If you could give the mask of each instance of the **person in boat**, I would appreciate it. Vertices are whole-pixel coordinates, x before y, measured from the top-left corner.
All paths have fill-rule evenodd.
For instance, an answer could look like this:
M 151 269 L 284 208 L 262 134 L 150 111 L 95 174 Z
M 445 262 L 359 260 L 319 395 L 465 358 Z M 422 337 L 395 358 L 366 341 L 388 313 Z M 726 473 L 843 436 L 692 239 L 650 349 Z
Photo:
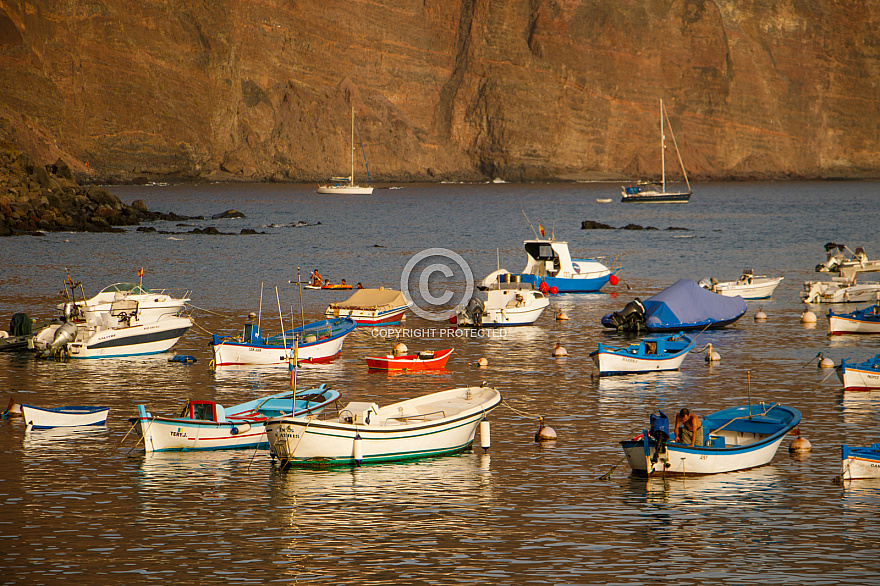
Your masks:
M 343 286 L 347 286 L 346 278 L 345 280 L 344 277 L 341 281 L 341 285 Z
M 364 288 L 362 284 L 363 283 L 358 282 L 356 286 L 357 289 L 362 289 Z
M 676 417 L 675 425 L 673 429 L 674 441 L 684 444 L 702 446 L 704 445 L 702 424 L 698 417 L 694 414 L 690 413 L 689 409 L 683 408 Z
M 314 286 L 321 286 L 324 284 L 324 280 L 320 273 L 319 273 L 318 269 L 315 269 L 311 276 L 310 284 Z

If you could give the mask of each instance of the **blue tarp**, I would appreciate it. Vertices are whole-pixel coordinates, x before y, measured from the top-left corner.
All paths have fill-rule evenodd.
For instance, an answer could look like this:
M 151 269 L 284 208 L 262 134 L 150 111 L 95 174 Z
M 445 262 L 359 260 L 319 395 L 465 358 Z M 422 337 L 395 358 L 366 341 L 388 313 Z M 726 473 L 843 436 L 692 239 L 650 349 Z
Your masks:
M 700 329 L 710 324 L 717 326 L 727 325 L 739 319 L 747 309 L 745 301 L 740 297 L 727 297 L 709 291 L 699 286 L 695 281 L 688 279 L 681 279 L 656 295 L 644 301 L 645 313 L 645 325 L 649 331 L 674 331 Z M 604 326 L 609 318 L 610 314 L 601 320 Z

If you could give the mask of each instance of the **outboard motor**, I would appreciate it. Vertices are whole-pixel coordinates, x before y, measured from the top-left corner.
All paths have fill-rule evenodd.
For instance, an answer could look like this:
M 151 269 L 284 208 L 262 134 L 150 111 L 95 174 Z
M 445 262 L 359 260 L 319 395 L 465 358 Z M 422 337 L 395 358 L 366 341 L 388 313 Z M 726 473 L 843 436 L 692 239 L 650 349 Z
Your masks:
M 621 311 L 612 313 L 611 318 L 618 330 L 634 331 L 637 332 L 642 329 L 645 323 L 645 309 L 639 298 L 635 298 L 634 300 L 628 303 Z
M 669 421 L 667 416 L 659 409 L 658 412 L 650 414 L 650 430 L 648 435 L 657 443 L 654 453 L 651 460 L 655 464 L 658 460 L 660 455 L 666 452 L 666 444 L 669 438 Z
M 485 312 L 485 306 L 483 301 L 476 297 L 472 297 L 463 312 L 466 319 L 473 325 L 479 327 L 482 322 L 482 317 Z
M 56 330 L 53 341 L 49 346 L 48 350 L 55 350 L 67 345 L 75 340 L 77 332 L 77 328 L 75 324 L 71 322 L 68 322 L 63 324 Z

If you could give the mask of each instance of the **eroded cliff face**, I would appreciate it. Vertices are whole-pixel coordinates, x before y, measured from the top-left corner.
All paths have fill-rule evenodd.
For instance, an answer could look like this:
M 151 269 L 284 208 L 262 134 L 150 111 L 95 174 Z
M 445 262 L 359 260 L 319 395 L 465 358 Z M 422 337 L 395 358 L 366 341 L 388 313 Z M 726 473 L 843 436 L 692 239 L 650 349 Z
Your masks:
M 112 0 L 24 1 L 0 0 L 0 140 L 48 163 L 63 157 L 75 172 L 107 181 L 176 176 L 196 178 L 313 181 L 348 173 L 351 104 L 374 181 L 647 177 L 660 174 L 659 99 L 664 98 L 687 171 L 695 178 L 760 177 L 875 177 L 880 175 L 880 33 L 880 1 L 752 0 L 470 0 L 421 2 L 401 0 L 299 2 L 288 0 L 187 2 Z

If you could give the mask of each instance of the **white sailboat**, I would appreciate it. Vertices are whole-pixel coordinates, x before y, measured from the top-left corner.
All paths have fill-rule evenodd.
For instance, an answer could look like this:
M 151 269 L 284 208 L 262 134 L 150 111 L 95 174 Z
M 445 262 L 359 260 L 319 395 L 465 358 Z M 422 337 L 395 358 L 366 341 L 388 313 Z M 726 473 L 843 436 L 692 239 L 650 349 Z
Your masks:
M 688 179 L 672 128 L 661 98 L 660 103 L 661 147 L 662 183 L 644 181 L 633 185 L 623 187 L 621 202 L 674 203 L 687 203 L 692 193 Z M 667 191 L 667 186 L 665 166 L 665 132 L 664 121 L 668 124 L 670 132 L 687 188 L 687 190 Z
M 317 189 L 317 193 L 325 194 L 364 195 L 372 194 L 374 187 L 361 187 L 355 183 L 354 163 L 355 155 L 354 130 L 355 130 L 354 112 L 354 108 L 352 105 L 351 120 L 351 156 L 350 177 L 334 177 L 330 180 L 333 184 L 322 185 Z

